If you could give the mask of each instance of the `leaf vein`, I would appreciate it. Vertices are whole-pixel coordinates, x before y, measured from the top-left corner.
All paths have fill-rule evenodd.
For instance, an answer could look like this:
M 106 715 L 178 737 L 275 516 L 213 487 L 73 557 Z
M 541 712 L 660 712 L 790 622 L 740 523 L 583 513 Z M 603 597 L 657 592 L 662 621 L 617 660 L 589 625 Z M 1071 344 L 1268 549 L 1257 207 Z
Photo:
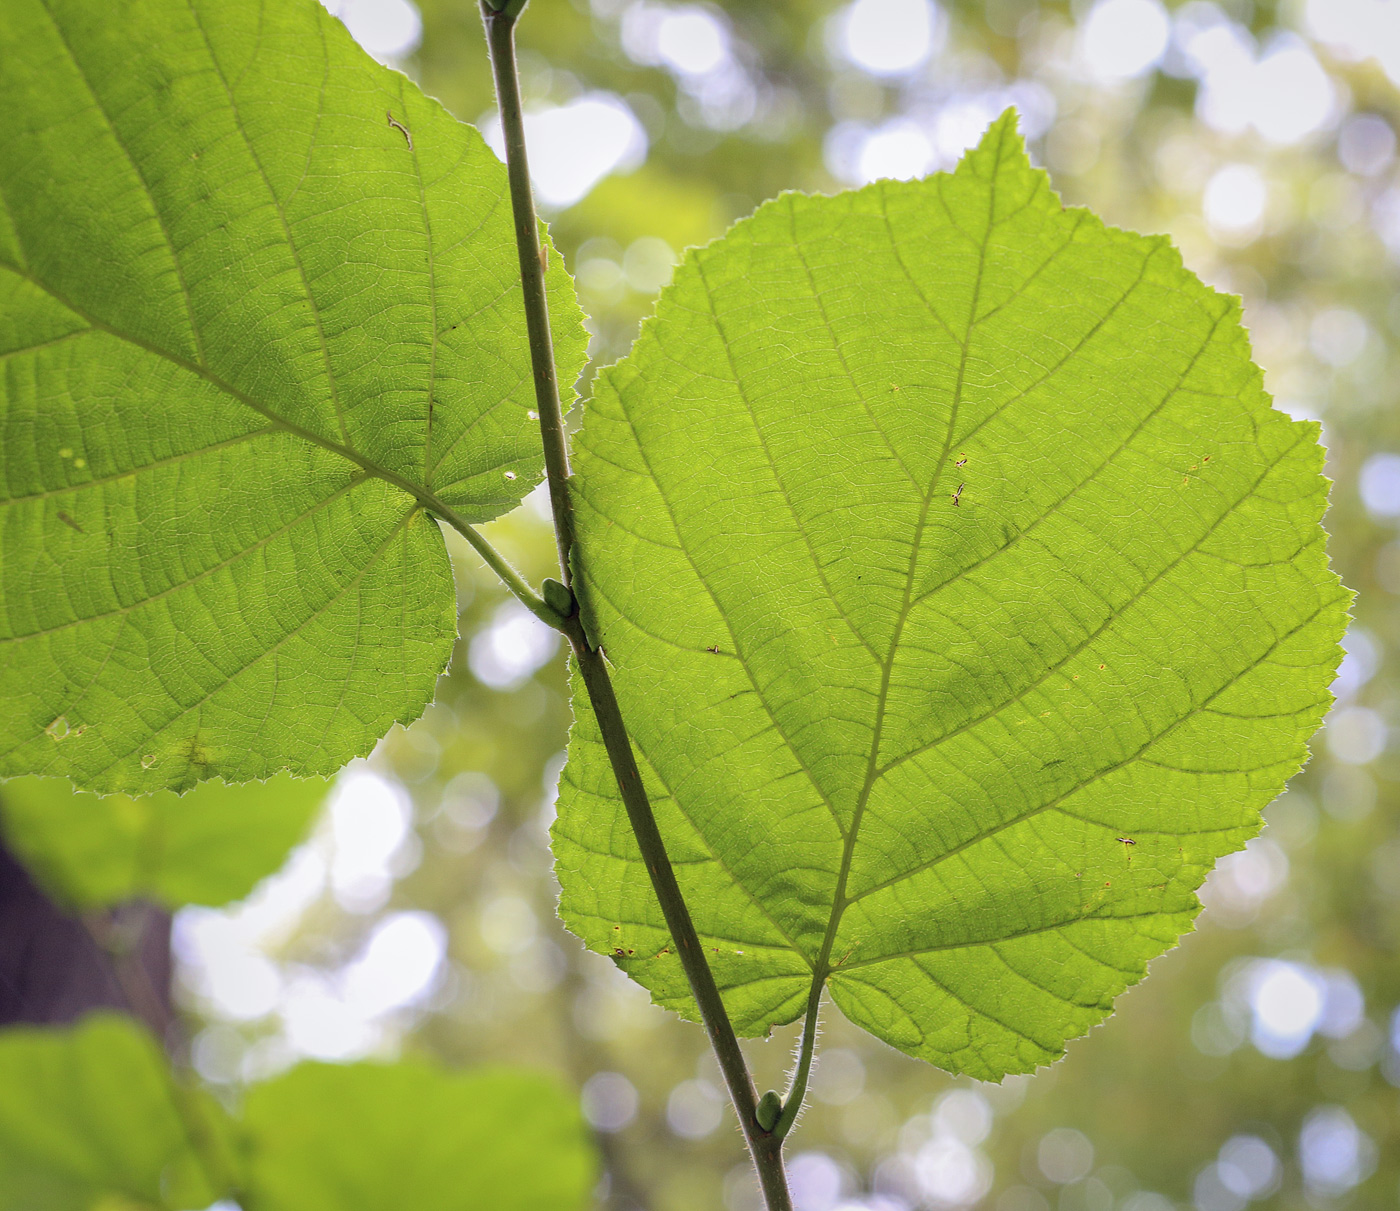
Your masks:
M 194 3 L 189 1 L 190 14 L 204 41 L 212 64 L 228 99 L 230 116 L 266 189 L 268 197 L 278 218 L 294 265 L 301 280 L 311 319 L 321 347 L 327 383 L 344 447 L 353 450 L 354 445 L 349 436 L 336 377 L 332 368 L 329 345 L 321 315 L 300 252 L 294 239 L 289 219 L 281 199 L 277 195 L 244 124 L 235 97 Z

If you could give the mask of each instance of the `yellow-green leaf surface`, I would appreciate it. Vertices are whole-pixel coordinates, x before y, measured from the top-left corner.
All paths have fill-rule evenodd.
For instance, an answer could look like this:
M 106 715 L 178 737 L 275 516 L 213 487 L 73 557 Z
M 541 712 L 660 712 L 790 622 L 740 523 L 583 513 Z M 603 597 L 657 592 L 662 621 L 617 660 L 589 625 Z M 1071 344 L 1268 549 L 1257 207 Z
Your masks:
M 457 631 L 447 556 L 430 509 L 481 522 L 514 505 L 542 473 L 504 168 L 479 138 L 401 75 L 372 62 L 316 0 L 5 0 L 0 22 L 0 467 L 0 774 L 64 774 L 87 789 L 133 792 L 188 785 L 216 774 L 237 782 L 276 773 L 326 774 L 423 709 Z M 584 337 L 568 277 L 555 256 L 550 277 L 562 381 L 572 382 L 584 362 Z
M 1300 766 L 1327 704 L 1349 597 L 1328 568 L 1320 519 L 1327 503 L 1317 428 L 1272 410 L 1233 299 L 1202 286 L 1167 240 L 1109 229 L 1087 210 L 1066 210 L 1028 159 L 1008 113 L 950 175 L 873 185 L 834 197 L 782 196 L 685 261 L 628 358 L 600 375 L 575 454 L 582 599 L 591 631 L 604 647 L 669 851 L 733 1019 L 749 1035 L 800 1016 L 815 981 L 851 1019 L 894 1046 L 951 1070 L 993 1079 L 1050 1062 L 1191 926 L 1205 873 L 1259 829 L 1261 810 Z M 664 1005 L 694 1011 L 622 810 L 592 717 L 580 696 L 554 836 L 565 920 L 595 949 L 611 954 Z
M 150 1036 L 127 1020 L 110 1014 L 90 1017 L 74 1030 L 14 1028 L 0 1032 L 0 1211 L 92 1211 L 104 1196 L 145 1208 L 203 1207 L 223 1192 L 212 1188 L 198 1161 L 175 1103 L 166 1062 Z M 219 1107 L 202 1095 L 189 1093 L 188 1104 L 210 1135 L 222 1128 Z
M 27 777 L 0 784 L 0 833 L 54 900 L 77 909 L 104 907 L 141 897 L 173 909 L 188 904 L 219 905 L 245 896 L 259 880 L 279 868 L 291 848 L 304 838 L 332 783 L 322 779 L 296 780 L 284 774 L 265 782 L 232 787 L 212 780 L 181 797 L 168 790 L 137 798 L 76 792 L 66 780 Z
M 259 1211 L 384 1211 L 387 1207 L 431 1211 L 577 1211 L 590 1205 L 598 1161 L 575 1097 L 544 1075 L 500 1068 L 450 1074 L 411 1060 L 392 1065 L 337 1066 L 306 1064 L 249 1093 L 244 1116 L 250 1147 L 250 1187 Z

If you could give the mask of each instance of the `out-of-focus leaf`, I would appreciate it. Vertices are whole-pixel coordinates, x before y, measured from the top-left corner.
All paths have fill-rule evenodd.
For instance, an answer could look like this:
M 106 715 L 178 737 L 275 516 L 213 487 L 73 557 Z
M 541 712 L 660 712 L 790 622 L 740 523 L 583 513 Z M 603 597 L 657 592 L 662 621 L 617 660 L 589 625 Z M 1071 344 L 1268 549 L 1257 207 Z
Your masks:
M 8 0 L 0 11 L 0 361 L 0 775 L 63 774 L 85 789 L 139 793 L 219 776 L 236 783 L 277 773 L 327 774 L 424 709 L 457 635 L 450 569 L 432 510 L 480 522 L 512 507 L 542 474 L 505 170 L 480 137 L 398 73 L 373 62 L 315 0 L 228 4 L 218 0 Z M 586 339 L 561 257 L 549 267 L 561 382 L 571 383 L 582 368 Z
M 575 1097 L 548 1076 L 521 1070 L 494 1069 L 450 1074 L 416 1061 L 340 1066 L 304 1064 L 249 1091 L 240 1123 L 231 1122 L 201 1091 L 177 1087 L 160 1049 L 144 1030 L 123 1018 L 99 1014 L 72 1030 L 22 1028 L 0 1032 L 0 1211 L 111 1211 L 127 1205 L 176 1211 L 206 1205 L 233 1192 L 217 1185 L 238 1182 L 257 1211 L 376 1211 L 400 1207 L 423 1211 L 575 1211 L 588 1205 L 597 1175 L 597 1157 Z
M 108 906 L 140 896 L 174 909 L 186 904 L 219 905 L 245 896 L 259 880 L 279 868 L 291 847 L 303 838 L 331 783 L 323 779 L 294 779 L 284 773 L 266 782 L 233 787 L 212 780 L 181 797 L 169 791 L 138 798 L 75 792 L 66 780 L 28 777 L 0 784 L 0 820 L 6 840 L 55 900 L 79 909 Z
M 251 1184 L 258 1211 L 381 1211 L 392 1206 L 424 1211 L 571 1211 L 589 1205 L 598 1163 L 575 1098 L 544 1075 L 505 1069 L 450 1074 L 409 1060 L 393 1065 L 304 1065 L 249 1092 L 244 1116 L 252 1151 Z
M 1192 924 L 1205 873 L 1259 830 L 1261 810 L 1300 766 L 1328 701 L 1349 599 L 1328 567 L 1320 519 L 1328 502 L 1317 429 L 1271 409 L 1233 300 L 1189 274 L 1169 242 L 1108 228 L 1086 210 L 1065 210 L 1027 156 L 1008 113 L 954 172 L 827 197 L 784 195 L 684 262 L 629 357 L 601 375 L 575 453 L 584 617 L 615 669 L 617 692 L 684 891 L 736 1027 L 753 1035 L 800 1016 L 814 984 L 878 1038 L 950 1070 L 990 1079 L 1042 1065 L 1109 1013 L 1113 1000 Z M 593 949 L 612 955 L 664 1005 L 695 1012 L 583 694 L 575 693 L 577 716 L 554 834 L 564 919 Z
M 206 1206 L 223 1192 L 212 1188 L 192 1148 L 188 1128 L 176 1109 L 168 1067 L 158 1047 L 146 1032 L 124 1018 L 98 1014 L 72 1030 L 17 1028 L 0 1032 L 0 1208 L 4 1211 L 84 1211 L 124 1200 L 141 1207 L 178 1209 Z M 218 1107 L 202 1094 L 187 1090 L 183 1095 L 210 1139 L 228 1129 Z

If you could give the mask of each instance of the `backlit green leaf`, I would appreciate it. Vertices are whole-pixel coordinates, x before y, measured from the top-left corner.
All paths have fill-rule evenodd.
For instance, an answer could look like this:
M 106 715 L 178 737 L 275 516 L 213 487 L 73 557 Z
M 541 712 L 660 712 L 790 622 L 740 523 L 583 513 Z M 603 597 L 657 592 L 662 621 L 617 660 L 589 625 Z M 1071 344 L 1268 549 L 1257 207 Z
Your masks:
M 88 789 L 131 792 L 186 787 L 203 778 L 329 773 L 425 706 L 457 631 L 450 574 L 432 509 L 484 521 L 517 503 L 542 470 L 504 169 L 480 138 L 398 74 L 371 61 L 315 0 L 228 4 L 213 0 L 9 0 L 0 7 L 0 361 L 0 774 L 64 774 Z M 550 272 L 561 381 L 572 382 L 583 365 L 584 338 L 567 276 L 556 256 Z
M 0 785 L 0 824 L 6 841 L 55 900 L 78 909 L 108 906 L 141 896 L 174 909 L 185 904 L 219 905 L 245 896 L 259 880 L 279 868 L 291 848 L 304 837 L 331 784 L 323 779 L 297 780 L 281 774 L 267 782 L 233 787 L 211 780 L 183 796 L 165 791 L 137 798 L 76 792 L 64 779 L 21 778 Z
M 851 1019 L 895 1046 L 950 1070 L 992 1079 L 1046 1063 L 1108 1013 L 1114 998 L 1191 925 L 1206 872 L 1258 831 L 1261 810 L 1299 767 L 1327 705 L 1349 598 L 1328 568 L 1320 519 L 1327 501 L 1316 428 L 1271 410 L 1233 299 L 1202 286 L 1166 239 L 1111 230 L 1086 210 L 1065 210 L 1027 158 L 1008 113 L 951 175 L 874 185 L 834 197 L 783 196 L 684 262 L 629 357 L 600 376 L 576 452 L 583 608 L 606 653 L 671 856 L 736 1026 L 751 1035 L 800 1016 L 815 980 Z M 566 921 L 672 1008 L 694 1012 L 583 695 L 575 694 L 577 717 L 554 836 Z
M 596 1157 L 575 1098 L 546 1076 L 503 1069 L 451 1074 L 408 1060 L 394 1065 L 305 1065 L 248 1093 L 245 1118 L 253 1160 L 250 1177 L 255 1206 L 266 1211 L 379 1211 L 393 1206 L 428 1211 L 574 1211 L 589 1205 L 597 1171 Z
M 166 1062 L 151 1037 L 125 1018 L 100 1014 L 73 1030 L 14 1028 L 0 1032 L 0 1208 L 4 1211 L 88 1211 L 104 1196 L 130 1200 L 135 1206 L 172 1209 L 207 1206 L 218 1194 L 202 1170 L 176 1106 Z M 205 1095 L 187 1092 L 187 1104 L 208 1134 L 223 1130 L 222 1114 Z

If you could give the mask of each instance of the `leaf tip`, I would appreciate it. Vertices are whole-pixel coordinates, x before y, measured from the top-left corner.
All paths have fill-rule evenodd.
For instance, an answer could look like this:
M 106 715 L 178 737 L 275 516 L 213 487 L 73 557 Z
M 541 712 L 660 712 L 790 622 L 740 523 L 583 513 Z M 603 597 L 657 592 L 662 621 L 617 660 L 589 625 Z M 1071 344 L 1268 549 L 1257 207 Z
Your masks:
M 995 139 L 999 145 L 1009 136 L 1018 143 L 1024 145 L 1019 128 L 1019 113 L 1014 105 L 1008 105 L 989 126 L 983 138 L 984 145 L 990 140 Z
M 974 151 L 969 151 L 968 156 L 991 157 L 995 167 L 999 169 L 1009 161 L 1030 165 L 1024 137 L 1020 129 L 1019 114 L 1015 106 L 1008 106 L 988 126 Z

